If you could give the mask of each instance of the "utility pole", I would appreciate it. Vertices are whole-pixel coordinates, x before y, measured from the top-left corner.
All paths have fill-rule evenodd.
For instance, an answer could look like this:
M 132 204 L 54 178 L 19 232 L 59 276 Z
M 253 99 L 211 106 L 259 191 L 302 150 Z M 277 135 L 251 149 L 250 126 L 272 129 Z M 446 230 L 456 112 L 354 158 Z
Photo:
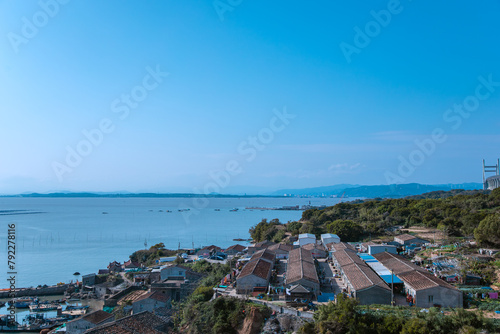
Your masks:
M 395 305 L 394 300 L 394 287 L 393 274 L 392 270 L 390 270 L 391 276 L 391 306 L 394 306 Z

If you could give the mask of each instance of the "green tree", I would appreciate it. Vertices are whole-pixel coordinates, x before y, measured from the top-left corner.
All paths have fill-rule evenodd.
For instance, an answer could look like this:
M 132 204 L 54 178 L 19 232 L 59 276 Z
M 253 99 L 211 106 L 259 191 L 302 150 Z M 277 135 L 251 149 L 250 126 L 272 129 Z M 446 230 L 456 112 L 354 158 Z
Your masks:
M 474 230 L 474 234 L 477 242 L 482 245 L 493 246 L 500 246 L 500 215 L 489 215 L 481 221 L 478 227 Z
M 328 233 L 334 233 L 338 235 L 342 241 L 359 241 L 363 233 L 363 229 L 361 225 L 350 220 L 337 220 L 330 223 L 326 226 Z

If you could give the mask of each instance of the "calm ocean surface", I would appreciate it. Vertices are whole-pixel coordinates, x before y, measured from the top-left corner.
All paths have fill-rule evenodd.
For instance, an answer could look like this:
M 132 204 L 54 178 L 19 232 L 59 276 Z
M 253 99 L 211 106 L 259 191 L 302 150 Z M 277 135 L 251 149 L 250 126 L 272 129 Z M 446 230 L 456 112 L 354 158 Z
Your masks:
M 317 205 L 334 205 L 340 201 L 335 198 L 210 198 L 205 208 L 197 210 L 193 201 L 202 199 L 172 198 L 0 198 L 0 235 L 1 245 L 0 260 L 2 273 L 0 277 L 6 277 L 7 269 L 7 236 L 8 224 L 16 223 L 16 255 L 17 287 L 27 287 L 75 280 L 74 272 L 79 272 L 83 275 L 96 272 L 101 268 L 105 268 L 110 261 L 124 262 L 134 250 L 143 249 L 145 241 L 149 247 L 162 241 L 169 249 L 186 248 L 198 247 L 214 244 L 224 248 L 236 243 L 233 238 L 249 238 L 248 229 L 265 218 L 270 219 L 278 218 L 282 222 L 301 219 L 302 211 L 246 210 L 245 207 L 276 207 L 308 204 Z M 15 214 L 3 214 L 5 210 L 28 210 Z M 8 288 L 7 280 L 1 279 L 0 288 Z M 179 212 L 178 210 L 190 207 L 190 211 Z M 237 212 L 228 211 L 234 208 L 239 208 Z

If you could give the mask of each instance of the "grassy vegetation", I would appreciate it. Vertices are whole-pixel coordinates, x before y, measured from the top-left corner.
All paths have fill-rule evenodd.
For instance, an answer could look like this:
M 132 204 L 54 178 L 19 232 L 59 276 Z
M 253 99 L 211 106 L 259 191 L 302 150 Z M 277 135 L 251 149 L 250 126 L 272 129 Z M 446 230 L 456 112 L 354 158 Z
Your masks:
M 347 298 L 340 295 L 336 304 L 332 303 L 320 306 L 314 316 L 314 322 L 306 324 L 301 328 L 301 333 L 310 334 L 377 333 L 381 334 L 412 333 L 424 334 L 431 333 L 442 334 L 455 333 L 478 333 L 482 330 L 486 330 L 491 333 L 500 330 L 500 326 L 489 319 L 484 318 L 479 312 L 472 312 L 461 309 L 454 309 L 443 313 L 438 309 L 432 308 L 424 312 L 416 308 L 393 307 L 380 305 L 358 306 L 356 300 Z

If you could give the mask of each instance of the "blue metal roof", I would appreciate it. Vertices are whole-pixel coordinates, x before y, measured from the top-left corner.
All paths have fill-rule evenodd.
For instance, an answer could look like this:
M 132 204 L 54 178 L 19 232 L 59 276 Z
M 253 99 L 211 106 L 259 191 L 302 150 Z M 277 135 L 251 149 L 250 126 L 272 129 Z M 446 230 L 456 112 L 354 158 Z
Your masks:
M 396 275 L 392 274 L 392 280 L 391 277 L 391 273 L 389 269 L 388 269 L 381 263 L 371 255 L 366 253 L 358 253 L 361 259 L 365 261 L 365 263 L 373 269 L 385 282 L 389 284 L 394 283 L 402 283 L 402 279 L 401 281 Z

